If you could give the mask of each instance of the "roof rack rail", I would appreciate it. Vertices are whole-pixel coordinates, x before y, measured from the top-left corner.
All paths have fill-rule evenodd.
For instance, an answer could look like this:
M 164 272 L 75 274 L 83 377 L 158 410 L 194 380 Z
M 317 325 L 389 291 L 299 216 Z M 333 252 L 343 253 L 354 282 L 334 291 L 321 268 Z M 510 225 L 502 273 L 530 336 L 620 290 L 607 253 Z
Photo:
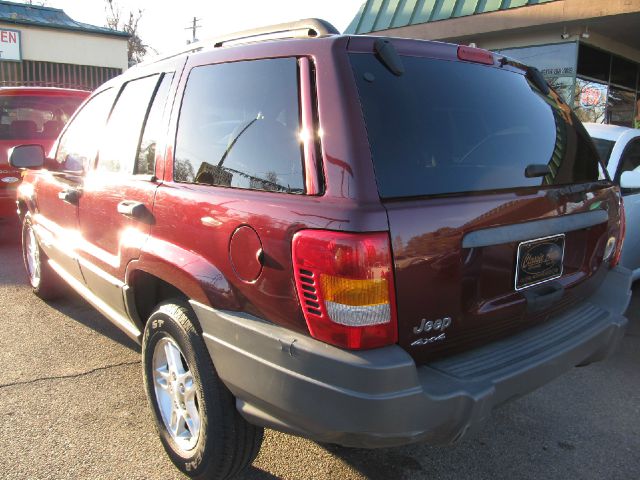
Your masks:
M 219 48 L 225 46 L 230 46 L 236 44 L 256 42 L 275 39 L 294 38 L 311 38 L 332 35 L 339 35 L 340 33 L 332 24 L 324 20 L 315 18 L 309 18 L 296 21 L 267 26 L 233 33 L 192 43 L 183 48 L 151 59 L 149 63 L 170 58 L 184 53 L 195 52 L 208 48 Z

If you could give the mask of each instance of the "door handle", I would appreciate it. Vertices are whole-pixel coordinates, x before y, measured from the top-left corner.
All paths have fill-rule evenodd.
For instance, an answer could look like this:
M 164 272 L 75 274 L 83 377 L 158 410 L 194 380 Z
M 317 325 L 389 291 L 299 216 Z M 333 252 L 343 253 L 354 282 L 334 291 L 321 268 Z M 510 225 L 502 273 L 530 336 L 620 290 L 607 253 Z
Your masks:
M 58 198 L 63 201 L 70 204 L 74 205 L 78 205 L 80 195 L 80 191 L 76 189 L 66 189 L 58 193 Z
M 151 215 L 149 211 L 143 203 L 135 201 L 129 200 L 124 200 L 118 203 L 117 208 L 118 213 L 124 216 L 141 221 L 144 221 L 149 219 Z

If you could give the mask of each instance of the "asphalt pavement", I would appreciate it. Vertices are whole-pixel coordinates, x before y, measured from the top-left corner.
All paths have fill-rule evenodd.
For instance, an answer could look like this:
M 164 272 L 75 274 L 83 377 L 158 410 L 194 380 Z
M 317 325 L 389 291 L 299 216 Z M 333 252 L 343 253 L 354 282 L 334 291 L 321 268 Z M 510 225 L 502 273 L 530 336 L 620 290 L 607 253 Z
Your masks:
M 0 479 L 162 479 L 183 478 L 168 460 L 156 434 L 143 389 L 139 347 L 71 291 L 59 301 L 45 303 L 32 294 L 26 282 L 16 228 L 0 227 L 0 307 L 2 326 L 0 332 Z M 495 411 L 484 431 L 451 447 L 431 447 L 424 445 L 370 451 L 329 446 L 268 430 L 261 452 L 245 479 L 545 479 L 640 479 L 640 285 L 636 285 L 628 315 L 632 324 L 616 356 L 595 365 L 575 369 L 535 392 Z

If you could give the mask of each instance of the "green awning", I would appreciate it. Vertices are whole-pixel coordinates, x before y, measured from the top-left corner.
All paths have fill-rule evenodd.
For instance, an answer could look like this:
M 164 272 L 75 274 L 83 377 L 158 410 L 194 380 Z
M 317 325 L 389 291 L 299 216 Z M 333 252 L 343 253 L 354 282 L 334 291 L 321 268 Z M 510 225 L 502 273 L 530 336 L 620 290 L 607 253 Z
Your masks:
M 549 2 L 554 0 L 367 0 L 361 7 L 358 13 L 344 32 L 350 34 L 364 34 L 377 31 L 459 17 L 473 15 Z

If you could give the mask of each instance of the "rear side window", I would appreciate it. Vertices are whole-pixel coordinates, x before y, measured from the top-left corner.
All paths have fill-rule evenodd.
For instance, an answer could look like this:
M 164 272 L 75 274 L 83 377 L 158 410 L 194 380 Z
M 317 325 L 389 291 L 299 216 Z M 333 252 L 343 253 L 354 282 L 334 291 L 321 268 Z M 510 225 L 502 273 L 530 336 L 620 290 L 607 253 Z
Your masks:
M 69 171 L 79 171 L 86 170 L 95 160 L 97 153 L 98 143 L 108 115 L 111 109 L 116 92 L 114 89 L 108 89 L 92 97 L 77 114 L 65 130 L 60 139 L 56 155 L 56 161 L 60 164 L 62 169 Z
M 134 170 L 134 164 L 142 127 L 149 105 L 152 96 L 155 90 L 159 76 L 155 75 L 131 81 L 125 84 L 110 115 L 100 151 L 96 170 L 132 174 Z
M 601 168 L 597 154 L 586 132 L 568 106 L 559 102 L 553 91 L 546 97 L 522 74 L 466 62 L 440 60 L 416 57 L 402 57 L 406 72 L 400 76 L 393 75 L 371 54 L 352 54 L 351 58 L 365 119 L 380 196 L 384 198 L 457 193 L 597 181 Z M 526 178 L 525 168 L 533 164 L 548 164 L 552 172 L 544 177 Z
M 302 193 L 304 189 L 301 148 L 297 75 L 297 61 L 294 57 L 240 62 L 196 67 L 190 73 L 186 86 L 180 113 L 175 149 L 174 180 L 180 182 L 293 193 Z

